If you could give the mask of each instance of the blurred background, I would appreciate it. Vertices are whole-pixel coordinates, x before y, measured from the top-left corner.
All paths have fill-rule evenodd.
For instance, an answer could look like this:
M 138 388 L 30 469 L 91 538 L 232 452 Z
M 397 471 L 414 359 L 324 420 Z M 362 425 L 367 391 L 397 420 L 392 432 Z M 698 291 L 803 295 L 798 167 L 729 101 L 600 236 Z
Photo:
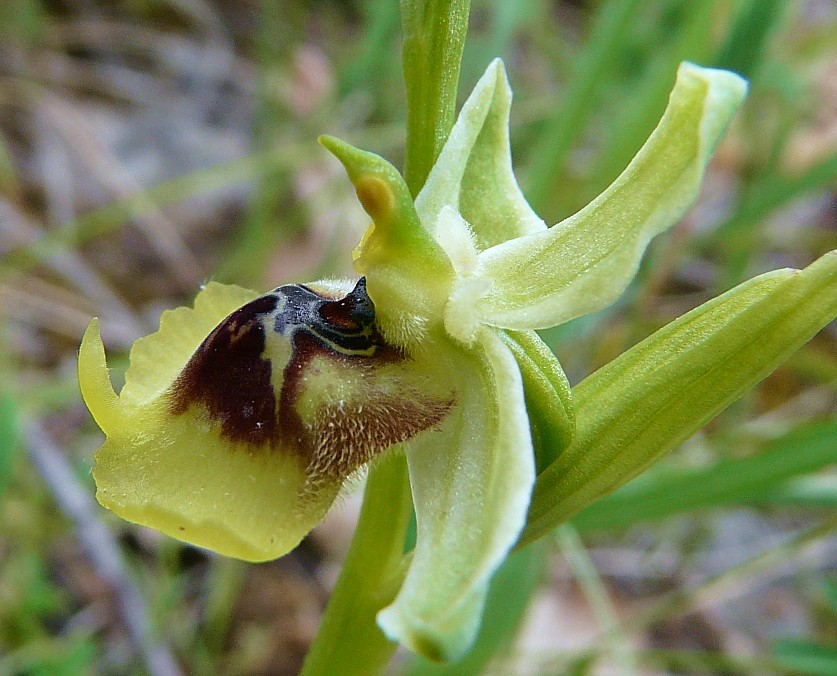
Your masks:
M 332 133 L 401 163 L 404 137 L 404 100 L 400 69 L 400 20 L 397 0 L 113 0 L 6 0 L 0 4 L 0 674 L 294 674 L 300 668 L 351 535 L 360 495 L 348 496 L 296 552 L 273 563 L 250 565 L 221 558 L 121 521 L 95 503 L 90 469 L 101 435 L 81 402 L 75 375 L 76 350 L 90 317 L 99 316 L 117 387 L 133 340 L 155 329 L 161 310 L 191 302 L 201 283 L 214 279 L 259 289 L 351 272 L 349 253 L 367 224 L 344 173 L 316 142 L 318 133 Z M 543 333 L 574 383 L 679 315 L 753 275 L 782 266 L 802 267 L 837 244 L 837 4 L 828 0 L 515 0 L 472 0 L 471 29 L 463 63 L 461 92 L 466 95 L 492 56 L 504 57 L 515 93 L 512 126 L 514 161 L 532 203 L 550 224 L 574 212 L 617 176 L 661 116 L 679 60 L 732 68 L 751 80 L 751 95 L 711 165 L 700 201 L 679 225 L 654 241 L 637 281 L 614 307 Z M 775 373 L 650 473 L 590 508 L 527 556 L 513 558 L 498 578 L 476 652 L 449 673 L 542 674 L 587 673 L 837 674 L 837 330 L 833 323 Z M 394 672 L 443 673 L 398 652 Z

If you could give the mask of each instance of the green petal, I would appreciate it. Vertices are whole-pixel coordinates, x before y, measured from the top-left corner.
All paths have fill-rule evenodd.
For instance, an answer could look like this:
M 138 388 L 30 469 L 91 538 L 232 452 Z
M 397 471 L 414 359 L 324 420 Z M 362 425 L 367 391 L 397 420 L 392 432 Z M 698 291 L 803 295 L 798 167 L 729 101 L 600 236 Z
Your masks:
M 442 371 L 455 375 L 457 406 L 438 432 L 417 438 L 406 446 L 417 519 L 417 542 L 408 574 L 396 600 L 378 615 L 379 625 L 389 637 L 432 659 L 454 660 L 466 651 L 476 636 L 489 579 L 516 541 L 525 520 L 534 473 L 533 453 L 520 373 L 511 352 L 495 332 L 485 328 L 473 349 L 462 349 L 449 341 L 433 346 L 433 357 Z
M 514 355 L 522 375 L 527 411 L 530 424 L 538 474 L 547 468 L 571 442 L 575 431 L 575 421 L 570 384 L 557 358 L 534 331 L 505 331 L 500 334 Z
M 453 128 L 416 201 L 416 209 L 424 226 L 434 233 L 440 212 L 446 205 L 456 208 L 471 226 L 479 249 L 484 249 L 516 237 L 544 230 L 546 225 L 532 210 L 522 193 L 513 172 L 509 138 L 509 117 L 512 95 L 502 61 L 497 59 L 491 63 L 465 103 Z
M 362 205 L 373 221 L 354 254 L 356 271 L 366 277 L 368 292 L 375 305 L 378 326 L 388 342 L 409 349 L 419 345 L 426 332 L 436 322 L 441 323 L 454 271 L 446 254 L 420 222 L 408 188 L 398 171 L 384 159 L 372 153 L 360 150 L 333 137 L 323 136 L 319 141 L 343 163 Z
M 563 522 L 595 500 L 622 486 L 680 443 L 762 379 L 837 315 L 837 251 L 825 255 L 803 271 L 781 270 L 762 275 L 693 310 L 662 329 L 584 380 L 573 391 L 577 422 L 575 441 L 538 479 L 523 541 L 531 541 Z
M 544 328 L 605 307 L 618 297 L 634 275 L 649 240 L 675 223 L 696 198 L 704 169 L 719 140 L 745 95 L 746 83 L 733 73 L 682 63 L 666 111 L 655 131 L 627 168 L 609 188 L 580 212 L 542 233 L 519 238 L 488 249 L 480 255 L 481 275 L 492 283 L 491 290 L 481 297 L 468 300 L 477 304 L 483 322 L 506 328 Z

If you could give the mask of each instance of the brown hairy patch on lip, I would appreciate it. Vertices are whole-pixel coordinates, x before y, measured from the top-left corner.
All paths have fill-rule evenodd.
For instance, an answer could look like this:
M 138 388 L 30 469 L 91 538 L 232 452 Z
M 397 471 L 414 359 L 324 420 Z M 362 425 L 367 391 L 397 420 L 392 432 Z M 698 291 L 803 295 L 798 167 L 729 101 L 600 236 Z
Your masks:
M 319 443 L 315 434 L 311 432 L 312 426 L 301 419 L 295 406 L 309 368 L 315 357 L 322 357 L 339 363 L 350 364 L 359 369 L 373 369 L 377 366 L 405 360 L 403 353 L 398 349 L 382 344 L 378 348 L 373 356 L 345 355 L 334 351 L 306 332 L 300 331 L 294 335 L 292 357 L 285 368 L 283 382 L 279 402 L 279 436 L 310 462 L 318 453 Z
M 454 400 L 437 400 L 429 398 L 418 392 L 402 392 L 398 397 L 382 392 L 372 394 L 365 401 L 325 407 L 312 435 L 315 441 L 314 453 L 309 460 L 307 471 L 309 482 L 350 475 L 393 444 L 404 442 L 427 430 L 434 428 L 442 422 L 454 404 Z

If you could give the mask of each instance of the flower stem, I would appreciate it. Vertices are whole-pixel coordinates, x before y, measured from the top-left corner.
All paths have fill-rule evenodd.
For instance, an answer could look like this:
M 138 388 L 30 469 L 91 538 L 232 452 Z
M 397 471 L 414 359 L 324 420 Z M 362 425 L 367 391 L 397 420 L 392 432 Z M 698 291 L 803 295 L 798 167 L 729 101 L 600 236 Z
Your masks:
M 376 613 L 393 599 L 405 574 L 403 548 L 406 529 L 411 515 L 411 501 L 405 457 L 400 452 L 374 466 L 370 470 L 359 521 L 339 579 L 333 593 L 317 636 L 307 656 L 302 673 L 306 676 L 325 674 L 372 674 L 383 670 L 397 645 L 385 637 L 376 624 Z
M 401 452 L 393 457 L 370 467 L 360 519 L 342 570 L 319 631 L 306 659 L 302 673 L 306 676 L 322 674 L 373 674 L 383 670 L 396 647 L 376 625 L 376 613 L 391 602 L 400 587 L 406 568 L 403 548 L 412 508 L 406 460 Z M 418 194 L 454 123 L 460 66 L 468 22 L 470 0 L 402 0 L 403 62 L 408 111 L 405 177 L 412 194 Z
M 407 141 L 405 167 L 405 179 L 413 195 L 417 195 L 446 140 L 455 119 L 457 92 L 462 54 L 467 32 L 470 0 L 401 0 L 403 41 L 402 57 L 407 101 Z

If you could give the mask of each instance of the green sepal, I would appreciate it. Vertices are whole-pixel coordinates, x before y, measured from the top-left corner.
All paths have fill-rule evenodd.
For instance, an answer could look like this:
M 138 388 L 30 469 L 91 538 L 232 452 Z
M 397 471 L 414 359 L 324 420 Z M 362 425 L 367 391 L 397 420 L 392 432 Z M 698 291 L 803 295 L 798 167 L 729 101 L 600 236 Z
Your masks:
M 456 208 L 471 227 L 478 249 L 482 250 L 513 238 L 545 230 L 546 225 L 529 206 L 513 172 L 509 135 L 509 122 L 512 94 L 502 61 L 496 58 L 488 67 L 467 99 L 422 190 L 416 199 L 416 208 L 425 227 L 434 233 L 440 213 L 446 205 Z
M 549 466 L 572 441 L 575 431 L 575 421 L 570 384 L 557 358 L 534 331 L 501 331 L 500 335 L 515 357 L 522 376 L 527 411 L 529 418 L 536 461 L 536 471 L 538 475 Z
M 467 651 L 477 635 L 489 581 L 516 542 L 525 522 L 536 471 L 521 376 L 513 355 L 494 330 L 484 328 L 473 348 L 464 348 L 444 339 L 428 350 L 440 370 L 450 374 L 456 388 L 456 405 L 438 429 L 418 436 L 405 444 L 417 522 L 417 536 L 409 570 L 395 601 L 378 614 L 378 623 L 386 635 L 431 660 L 444 661 L 457 660 Z
M 573 391 L 576 419 L 576 436 L 572 444 L 537 479 L 522 545 L 543 535 L 597 499 L 619 488 L 690 436 L 751 387 L 758 383 L 837 315 L 837 251 L 829 252 L 803 271 L 781 270 L 761 275 L 704 304 L 660 330 L 581 382 Z
M 614 302 L 634 276 L 648 241 L 677 222 L 697 197 L 704 170 L 717 144 L 744 97 L 747 83 L 732 73 L 682 63 L 666 111 L 654 132 L 623 173 L 599 196 L 578 213 L 545 231 L 507 241 L 480 253 L 479 272 L 491 289 L 479 298 L 467 297 L 464 302 L 477 305 L 476 316 L 484 323 L 504 328 L 525 329 L 545 328 L 600 309 Z

